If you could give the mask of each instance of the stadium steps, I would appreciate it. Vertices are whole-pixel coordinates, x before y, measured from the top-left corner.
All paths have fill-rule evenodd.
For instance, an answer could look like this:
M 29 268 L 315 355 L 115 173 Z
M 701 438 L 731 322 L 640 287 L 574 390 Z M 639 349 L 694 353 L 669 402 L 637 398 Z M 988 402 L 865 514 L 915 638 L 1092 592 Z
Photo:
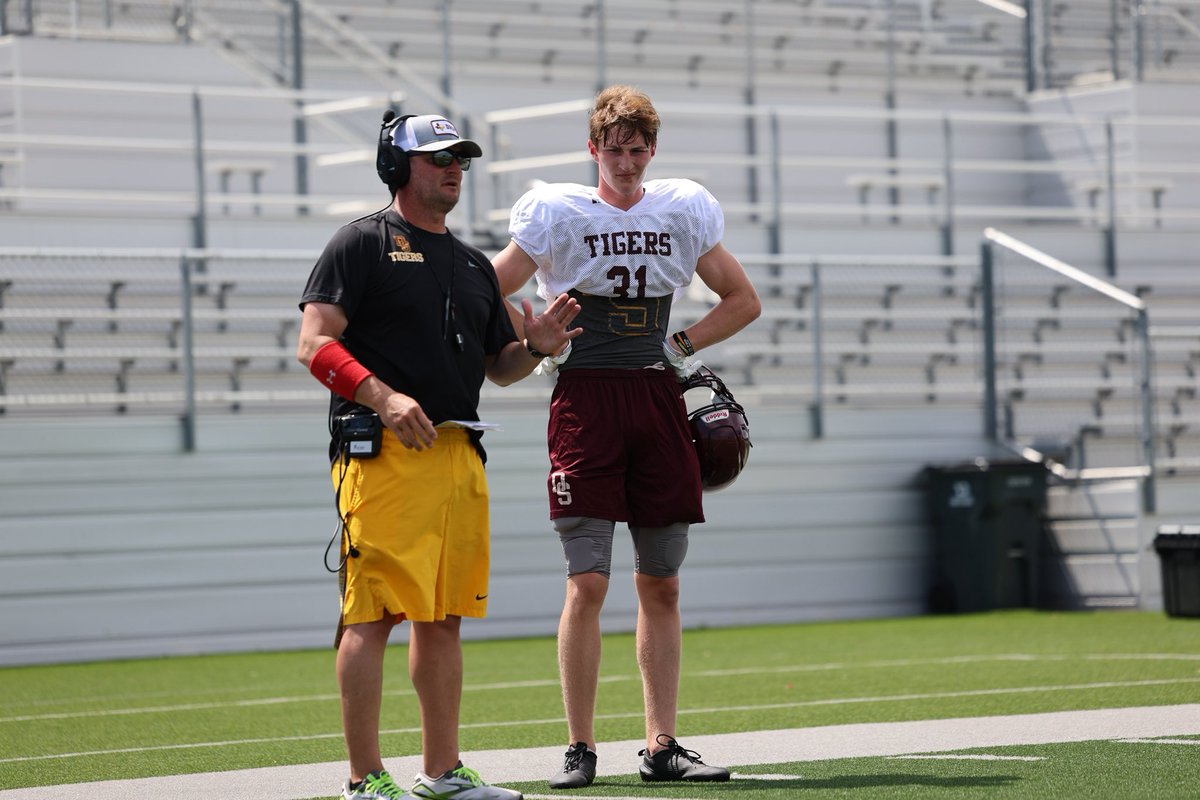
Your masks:
M 1043 605 L 1050 608 L 1076 610 L 1102 608 L 1137 607 L 1139 597 L 1138 556 L 1139 502 L 1137 481 L 1122 480 L 1075 485 L 1053 485 L 1049 488 L 1045 539 L 1041 554 L 1039 594 Z

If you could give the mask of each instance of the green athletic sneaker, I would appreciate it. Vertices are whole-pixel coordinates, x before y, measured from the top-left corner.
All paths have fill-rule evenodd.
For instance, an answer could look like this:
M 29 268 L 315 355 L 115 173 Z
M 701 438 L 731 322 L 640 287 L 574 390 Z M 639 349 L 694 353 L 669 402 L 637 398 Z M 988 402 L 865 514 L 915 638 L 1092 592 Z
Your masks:
M 354 787 L 348 780 L 343 789 L 342 796 L 343 800 L 402 800 L 413 797 L 398 786 L 386 770 L 378 770 L 370 773 L 358 784 Z
M 428 778 L 419 772 L 410 791 L 412 797 L 430 800 L 523 800 L 523 795 L 519 792 L 486 784 L 475 771 L 463 766 L 460 760 L 457 767 L 434 779 Z

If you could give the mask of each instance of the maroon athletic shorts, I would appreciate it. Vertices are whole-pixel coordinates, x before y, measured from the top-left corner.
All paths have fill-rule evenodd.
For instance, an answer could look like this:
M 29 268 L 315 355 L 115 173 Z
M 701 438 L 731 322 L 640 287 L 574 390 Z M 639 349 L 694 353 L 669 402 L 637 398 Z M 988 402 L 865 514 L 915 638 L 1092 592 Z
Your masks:
M 677 378 L 671 370 L 641 369 L 578 369 L 560 370 L 551 401 L 548 440 L 551 466 L 548 485 L 551 518 L 582 516 L 623 522 L 642 527 L 659 527 L 679 522 L 696 523 L 704 522 L 698 462 L 687 423 L 686 407 Z

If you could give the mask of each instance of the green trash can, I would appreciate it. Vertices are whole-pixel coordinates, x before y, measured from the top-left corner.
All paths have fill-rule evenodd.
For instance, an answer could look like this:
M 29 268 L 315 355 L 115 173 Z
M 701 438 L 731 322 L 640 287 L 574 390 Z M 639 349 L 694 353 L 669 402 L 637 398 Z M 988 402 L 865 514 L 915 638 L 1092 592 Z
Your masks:
M 1200 617 L 1200 525 L 1164 525 L 1159 527 L 1153 543 L 1161 564 L 1164 608 L 1168 616 L 1179 617 Z
M 1041 464 L 1022 460 L 992 461 L 977 459 L 974 463 L 926 467 L 928 510 L 932 534 L 933 564 L 929 595 L 929 610 L 936 613 L 966 612 L 1038 606 L 1039 553 L 1042 546 L 1047 493 L 1046 470 Z

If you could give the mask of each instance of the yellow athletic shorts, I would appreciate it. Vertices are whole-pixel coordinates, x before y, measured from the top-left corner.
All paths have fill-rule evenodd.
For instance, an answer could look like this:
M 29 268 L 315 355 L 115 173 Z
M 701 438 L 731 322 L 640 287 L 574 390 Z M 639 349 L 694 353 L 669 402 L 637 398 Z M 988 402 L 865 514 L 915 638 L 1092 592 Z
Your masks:
M 380 456 L 368 459 L 352 458 L 346 467 L 340 459 L 331 466 L 335 490 L 340 482 L 339 509 L 347 523 L 341 551 L 345 561 L 341 578 L 341 626 L 375 621 L 391 613 L 396 619 L 423 622 L 442 620 L 448 616 L 481 617 L 486 616 L 490 562 L 490 542 L 488 490 L 482 460 L 463 429 L 441 429 L 433 447 L 420 451 L 406 449 L 391 432 L 385 429 Z M 345 557 L 350 545 L 358 552 L 357 557 Z

